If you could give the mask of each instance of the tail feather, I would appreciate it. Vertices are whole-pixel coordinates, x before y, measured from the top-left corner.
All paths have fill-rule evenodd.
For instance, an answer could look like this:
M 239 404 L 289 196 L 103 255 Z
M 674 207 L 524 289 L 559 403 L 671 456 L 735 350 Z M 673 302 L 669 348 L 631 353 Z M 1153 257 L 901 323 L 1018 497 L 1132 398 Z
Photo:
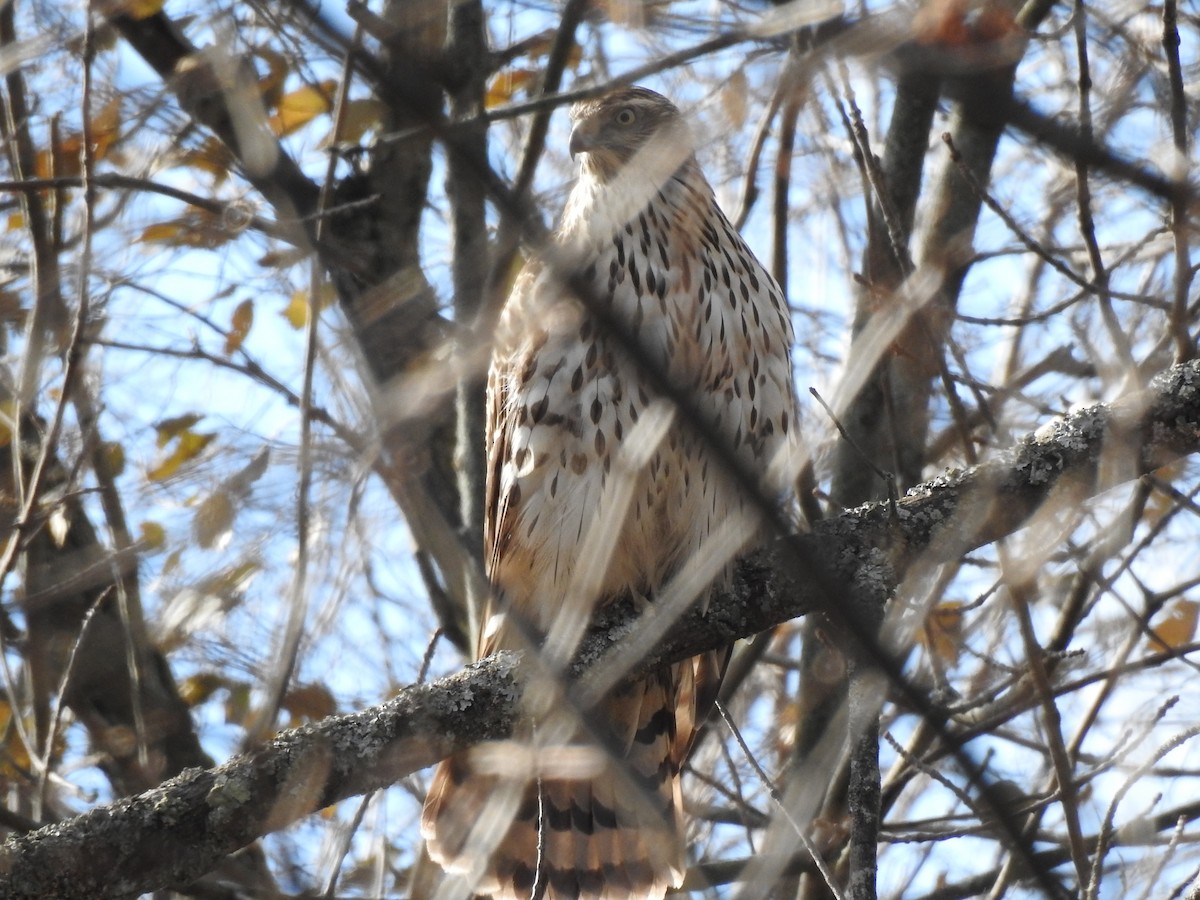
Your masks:
M 627 900 L 630 896 L 656 900 L 681 882 L 684 870 L 676 720 L 680 669 L 692 666 L 686 662 L 620 688 L 586 716 L 588 726 L 605 731 L 603 743 L 615 752 L 597 775 L 583 779 L 544 778 L 525 783 L 473 770 L 470 753 L 450 758 L 437 769 L 426 803 L 421 827 L 432 858 L 449 871 L 463 874 L 474 882 L 473 889 L 501 900 Z

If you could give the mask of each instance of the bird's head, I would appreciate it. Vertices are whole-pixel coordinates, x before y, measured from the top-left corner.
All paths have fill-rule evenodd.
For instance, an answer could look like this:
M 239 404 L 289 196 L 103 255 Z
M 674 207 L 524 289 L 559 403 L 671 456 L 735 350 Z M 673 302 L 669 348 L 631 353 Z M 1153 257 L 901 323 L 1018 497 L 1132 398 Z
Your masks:
M 679 109 L 663 96 L 651 90 L 635 86 L 622 88 L 596 99 L 583 101 L 574 105 L 569 113 L 573 124 L 569 146 L 572 158 L 583 153 L 583 170 L 608 181 L 649 141 L 657 135 L 669 140 L 672 151 L 679 152 L 682 147 L 688 147 L 685 157 L 690 154 L 690 135 Z

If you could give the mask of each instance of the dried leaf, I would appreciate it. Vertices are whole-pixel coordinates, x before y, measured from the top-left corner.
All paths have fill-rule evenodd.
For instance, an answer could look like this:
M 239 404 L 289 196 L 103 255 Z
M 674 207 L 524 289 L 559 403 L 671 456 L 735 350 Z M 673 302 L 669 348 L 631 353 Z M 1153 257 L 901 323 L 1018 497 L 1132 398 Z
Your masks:
M 187 413 L 181 415 L 162 420 L 154 424 L 156 435 L 156 446 L 161 449 L 174 438 L 190 429 L 203 418 L 202 414 L 194 413 Z
M 361 98 L 348 101 L 344 106 L 341 116 L 340 130 L 338 141 L 347 144 L 359 144 L 366 134 L 380 125 L 385 108 L 383 103 L 373 98 Z M 332 132 L 322 144 L 332 143 Z
M 139 548 L 142 552 L 154 552 L 162 549 L 166 540 L 166 533 L 164 527 L 159 523 L 151 521 L 145 521 L 139 524 L 139 531 L 140 535 Z
M 38 178 L 63 177 L 78 177 L 82 171 L 83 132 L 71 131 L 60 136 L 54 145 L 37 153 L 34 162 L 34 171 Z M 101 160 L 107 157 L 120 135 L 121 118 L 120 113 L 121 95 L 114 95 L 112 99 L 103 106 L 92 111 L 90 126 L 92 142 L 92 155 L 94 160 Z
M 16 403 L 12 400 L 0 401 L 0 447 L 6 447 L 11 443 L 12 437 L 16 429 Z
M 124 471 L 126 458 L 123 446 L 119 442 L 108 441 L 102 443 L 99 447 L 95 459 L 95 464 L 98 470 L 98 474 L 105 478 L 110 479 L 116 478 Z
M 525 68 L 506 69 L 493 76 L 488 86 L 484 101 L 485 108 L 490 109 L 503 105 L 511 101 L 515 93 L 535 82 L 539 74 L 538 70 Z
M 217 435 L 210 433 L 198 433 L 190 431 L 185 431 L 178 436 L 174 450 L 157 465 L 147 473 L 147 478 L 152 481 L 162 481 L 172 476 L 186 463 L 196 458 Z
M 226 243 L 235 236 L 236 230 L 227 226 L 222 217 L 204 210 L 192 209 L 178 219 L 169 222 L 157 223 L 146 227 L 137 241 L 145 243 L 161 243 L 175 246 L 202 249 L 214 249 Z
M 720 99 L 723 111 L 734 130 L 741 129 L 745 124 L 747 117 L 747 106 L 749 89 L 747 79 L 743 69 L 738 69 L 730 77 L 720 92 Z
M 231 325 L 224 344 L 224 355 L 231 355 L 240 349 L 252 326 L 254 317 L 254 305 L 252 299 L 245 299 L 237 306 L 231 318 Z
M 181 230 L 181 225 L 177 222 L 167 222 L 163 223 L 157 223 L 146 227 L 138 239 L 139 242 L 170 243 L 175 242 Z
M 121 0 L 116 5 L 119 12 L 135 20 L 147 18 L 160 12 L 165 4 L 165 0 Z
M 215 673 L 200 673 L 186 677 L 180 684 L 179 690 L 181 698 L 189 707 L 194 707 L 208 700 L 218 690 L 226 686 L 228 682 L 224 677 Z
M 245 724 L 250 710 L 250 690 L 249 685 L 242 683 L 230 685 L 225 705 L 225 719 L 227 724 L 235 724 L 240 725 Z
M 313 684 L 295 688 L 287 692 L 282 701 L 282 707 L 292 714 L 292 727 L 306 721 L 316 721 L 334 714 L 337 708 L 336 701 L 327 687 Z
M 324 80 L 319 86 L 305 85 L 282 96 L 279 100 L 275 113 L 268 118 L 268 122 L 273 132 L 280 137 L 294 133 L 315 118 L 332 110 L 332 97 L 337 84 L 332 80 Z
M 309 257 L 311 250 L 304 248 L 285 248 L 285 249 L 269 251 L 257 260 L 257 264 L 263 267 L 275 269 L 284 268 L 300 263 Z
M 1167 607 L 1165 613 L 1151 630 L 1157 644 L 1166 649 L 1173 650 L 1191 643 L 1196 632 L 1197 622 L 1200 615 L 1200 603 L 1180 597 Z
M 235 507 L 228 493 L 223 490 L 216 490 L 201 502 L 193 518 L 192 529 L 196 541 L 202 548 L 209 549 L 218 544 L 225 545 L 232 533 L 232 527 L 236 513 Z
M 221 185 L 229 175 L 234 165 L 234 157 L 227 146 L 213 137 L 207 137 L 199 147 L 187 150 L 177 157 L 176 164 L 207 172 L 214 176 L 214 187 Z
M 264 447 L 258 451 L 246 465 L 233 475 L 223 481 L 222 488 L 233 497 L 243 497 L 247 495 L 251 486 L 264 474 L 270 459 L 270 447 Z
M 963 627 L 964 623 L 963 606 L 962 602 L 950 601 L 938 605 L 930 612 L 920 637 L 921 642 L 932 655 L 945 662 L 950 663 L 957 661 L 963 641 Z
M 264 106 L 268 109 L 275 109 L 283 96 L 283 88 L 289 69 L 287 57 L 272 48 L 264 47 L 258 47 L 253 51 L 253 55 L 265 60 L 269 72 L 258 80 L 258 86 Z
M 28 749 L 23 741 L 17 728 L 12 725 L 13 709 L 6 699 L 0 698 L 0 760 L 0 782 L 16 777 L 26 778 L 31 766 L 31 759 Z

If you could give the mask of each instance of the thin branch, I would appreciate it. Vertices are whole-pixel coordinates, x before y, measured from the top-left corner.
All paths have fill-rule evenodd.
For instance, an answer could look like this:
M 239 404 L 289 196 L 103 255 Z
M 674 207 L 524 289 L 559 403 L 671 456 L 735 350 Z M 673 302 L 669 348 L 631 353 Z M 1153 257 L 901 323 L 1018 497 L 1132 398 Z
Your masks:
M 1177 361 L 1189 360 L 1195 352 L 1195 344 L 1188 330 L 1188 293 L 1193 276 L 1188 239 L 1191 215 L 1188 203 L 1182 191 L 1172 198 L 1171 219 L 1175 259 L 1173 307 L 1170 321 Z M 1185 91 L 1179 52 L 1180 40 L 1177 21 L 1178 13 L 1176 0 L 1163 0 L 1163 45 L 1167 63 L 1171 102 L 1170 111 L 1173 143 L 1177 156 L 1173 167 L 1175 176 L 1182 185 L 1187 183 L 1189 136 L 1187 118 L 1189 105 Z

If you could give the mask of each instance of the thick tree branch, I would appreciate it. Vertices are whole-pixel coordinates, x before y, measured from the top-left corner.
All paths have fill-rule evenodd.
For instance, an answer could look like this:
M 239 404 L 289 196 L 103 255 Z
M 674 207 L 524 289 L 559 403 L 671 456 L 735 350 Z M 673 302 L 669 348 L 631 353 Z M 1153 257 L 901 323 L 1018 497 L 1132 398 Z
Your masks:
M 326 805 L 389 784 L 459 749 L 509 735 L 516 714 L 522 665 L 518 654 L 498 654 L 429 685 L 411 687 L 386 704 L 282 734 L 253 753 L 243 755 L 214 770 L 192 770 L 144 794 L 11 840 L 0 849 L 0 897 L 85 897 L 130 895 L 189 880 L 212 868 L 223 856 Z M 1200 362 L 1173 367 L 1143 393 L 1109 405 L 1093 406 L 1044 428 L 992 462 L 927 483 L 902 500 L 894 517 L 887 504 L 867 505 L 848 512 L 741 564 L 733 591 L 714 599 L 706 615 L 694 612 L 680 620 L 657 648 L 639 661 L 639 670 L 691 656 L 827 605 L 821 586 L 835 580 L 847 589 L 837 602 L 879 602 L 915 562 L 949 560 L 1017 529 L 1058 491 L 1069 490 L 1073 499 L 1095 495 L 1119 482 L 1107 473 L 1120 470 L 1125 481 L 1200 449 Z M 609 611 L 584 643 L 577 669 L 589 668 L 644 629 L 642 618 L 620 609 Z M 786 558 L 796 552 L 825 571 L 825 577 L 807 579 L 786 575 Z M 1132 465 L 1113 466 L 1114 458 Z

